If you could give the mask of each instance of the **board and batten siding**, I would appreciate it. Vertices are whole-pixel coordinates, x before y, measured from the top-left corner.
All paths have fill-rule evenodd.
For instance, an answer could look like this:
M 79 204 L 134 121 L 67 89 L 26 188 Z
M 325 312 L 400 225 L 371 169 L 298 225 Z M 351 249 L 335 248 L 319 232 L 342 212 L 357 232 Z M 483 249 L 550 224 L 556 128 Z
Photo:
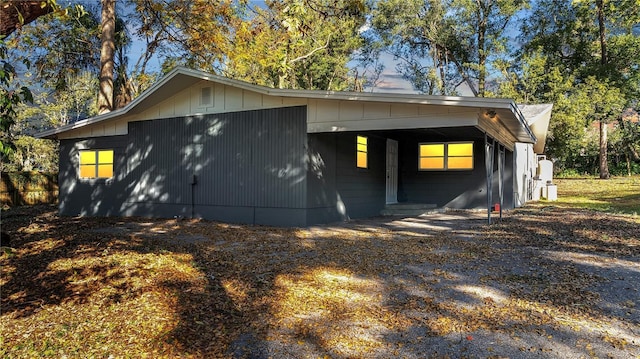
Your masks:
M 306 224 L 306 107 L 281 108 L 131 122 L 128 135 L 61 141 L 61 167 L 68 172 L 60 177 L 68 182 L 61 197 L 69 200 L 61 202 L 61 213 L 73 215 L 137 215 L 158 217 L 191 216 L 234 222 L 293 226 Z M 106 147 L 115 142 L 119 143 L 114 178 L 107 180 L 82 180 L 77 177 L 77 151 L 81 148 Z M 100 206 L 89 199 L 99 199 Z
M 111 136 L 85 139 L 61 140 L 59 150 L 59 211 L 61 215 L 86 215 L 117 216 L 122 214 L 121 204 L 127 199 L 127 180 L 126 176 L 127 170 L 126 157 L 127 147 L 129 142 L 127 136 Z M 114 149 L 114 171 L 115 177 L 111 179 L 79 179 L 79 151 L 90 149 Z
M 382 102 L 352 101 L 338 100 L 322 100 L 310 99 L 308 109 L 308 129 L 309 133 L 328 132 L 336 132 L 409 129 L 447 127 L 453 124 L 457 126 L 473 126 L 478 124 L 477 109 L 460 107 L 413 104 Z
M 238 112 L 250 110 L 281 108 L 307 105 L 307 100 L 303 98 L 294 98 L 266 95 L 252 91 L 210 81 L 203 80 L 158 102 L 149 104 L 145 103 L 140 104 L 129 113 L 116 118 L 69 131 L 60 135 L 60 139 L 96 137 L 103 136 L 124 135 L 128 133 L 128 123 L 132 122 L 181 117 Z M 203 89 L 210 94 L 208 101 L 203 101 Z
M 398 201 L 403 202 L 432 204 L 439 208 L 468 209 L 487 209 L 487 183 L 485 165 L 484 142 L 484 134 L 474 127 L 465 129 L 448 129 L 446 135 L 439 131 L 431 132 L 399 133 L 395 138 L 399 143 L 399 178 Z M 451 142 L 463 142 L 472 141 L 474 150 L 474 166 L 473 170 L 429 171 L 419 171 L 418 166 L 418 159 L 419 143 L 432 143 Z M 507 150 L 505 158 L 504 203 L 504 208 L 513 208 L 513 157 L 512 152 Z M 493 184 L 493 203 L 499 202 L 498 187 L 497 149 L 496 149 Z M 457 132 L 456 136 L 451 131 Z
M 316 133 L 308 135 L 309 147 L 308 195 L 308 224 L 319 223 L 324 223 L 355 218 L 361 218 L 379 215 L 385 204 L 385 180 L 386 138 L 363 132 L 354 132 L 344 133 Z M 359 135 L 368 137 L 368 169 L 356 168 L 356 138 Z

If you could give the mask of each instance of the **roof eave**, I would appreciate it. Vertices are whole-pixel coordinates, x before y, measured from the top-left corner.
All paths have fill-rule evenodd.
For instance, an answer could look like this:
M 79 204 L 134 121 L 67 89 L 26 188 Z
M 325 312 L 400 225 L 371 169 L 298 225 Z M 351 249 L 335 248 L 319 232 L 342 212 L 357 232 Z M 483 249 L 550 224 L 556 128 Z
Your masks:
M 513 112 L 521 127 L 524 128 L 529 138 L 525 138 L 520 142 L 531 143 L 537 143 L 537 138 L 527 123 L 525 116 L 515 102 L 511 101 L 511 108 Z
M 212 81 L 265 95 L 282 97 L 353 101 L 382 102 L 387 102 L 422 105 L 445 106 L 454 106 L 484 109 L 503 109 L 513 113 L 520 126 L 524 128 L 531 139 L 529 141 L 536 142 L 535 137 L 517 106 L 513 101 L 508 99 L 446 96 L 434 96 L 414 94 L 342 92 L 309 90 L 275 89 L 227 78 L 197 70 L 190 69 L 185 67 L 176 67 L 127 105 L 120 109 L 70 124 L 41 132 L 34 136 L 41 138 L 56 138 L 59 134 L 120 116 L 126 115 L 178 75 L 184 75 L 192 77 L 197 80 L 203 80 Z M 520 135 L 513 133 L 515 138 L 521 139 Z
M 58 134 L 79 128 L 126 114 L 138 104 L 177 75 L 181 73 L 183 68 L 179 67 L 176 67 L 160 80 L 151 86 L 131 102 L 122 108 L 69 124 L 40 132 L 33 136 L 37 138 L 42 138 L 55 139 Z

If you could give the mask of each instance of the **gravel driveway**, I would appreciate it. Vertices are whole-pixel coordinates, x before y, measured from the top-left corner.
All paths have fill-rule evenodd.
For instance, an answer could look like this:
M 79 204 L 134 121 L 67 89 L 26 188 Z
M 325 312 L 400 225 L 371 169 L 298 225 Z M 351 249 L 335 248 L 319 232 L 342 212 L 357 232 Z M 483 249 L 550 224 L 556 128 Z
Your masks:
M 375 279 L 376 284 L 361 291 L 382 302 L 402 325 L 389 325 L 388 313 L 379 313 L 382 317 L 365 320 L 360 316 L 342 313 L 341 320 L 319 321 L 317 316 L 332 315 L 316 307 L 308 310 L 291 310 L 292 319 L 281 326 L 272 326 L 264 339 L 248 331 L 232 343 L 228 353 L 233 357 L 268 358 L 366 357 L 387 358 L 640 358 L 640 262 L 638 236 L 638 220 L 618 218 L 624 226 L 615 228 L 616 222 L 582 213 L 573 213 L 557 231 L 543 224 L 560 214 L 552 210 L 538 209 L 505 216 L 504 221 L 487 228 L 485 213 L 456 212 L 411 218 L 377 218 L 324 227 L 310 228 L 304 235 L 318 242 L 336 233 L 366 232 L 393 238 L 397 241 L 409 238 L 424 238 L 424 243 L 435 242 L 429 251 L 399 264 L 393 259 L 394 269 L 385 268 Z M 562 233 L 566 229 L 575 236 L 589 236 L 573 226 L 589 220 L 608 220 L 609 225 L 600 229 L 602 238 L 589 246 Z M 299 328 L 309 324 L 310 331 L 291 330 L 291 321 Z M 616 232 L 629 243 L 617 243 Z M 333 340 L 341 334 L 353 340 Z M 373 266 L 386 267 L 383 260 Z M 367 255 L 359 248 L 353 248 L 361 255 Z M 528 227 L 538 225 L 537 233 Z M 373 240 L 368 246 L 380 244 Z M 622 251 L 616 246 L 627 246 Z
M 504 218 L 489 227 L 482 212 L 451 212 L 404 218 L 383 217 L 309 228 L 278 228 L 227 224 L 197 220 L 126 218 L 78 218 L 57 216 L 53 208 L 21 208 L 3 215 L 3 228 L 14 236 L 16 250 L 2 257 L 2 341 L 8 350 L 6 357 L 36 357 L 54 347 L 58 355 L 106 357 L 265 358 L 640 358 L 640 217 L 626 216 L 537 205 L 506 212 Z

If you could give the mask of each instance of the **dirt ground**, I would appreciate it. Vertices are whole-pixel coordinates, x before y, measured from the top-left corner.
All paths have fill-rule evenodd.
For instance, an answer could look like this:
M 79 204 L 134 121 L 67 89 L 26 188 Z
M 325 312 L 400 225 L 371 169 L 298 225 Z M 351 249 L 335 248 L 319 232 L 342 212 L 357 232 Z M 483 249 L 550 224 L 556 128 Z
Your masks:
M 59 315 L 68 302 L 77 309 L 88 302 L 100 300 L 103 312 L 142 301 L 158 286 L 173 293 L 165 314 L 168 328 L 140 346 L 143 355 L 161 357 L 308 358 L 640 358 L 640 218 L 566 209 L 552 206 L 531 206 L 506 213 L 503 219 L 487 227 L 485 212 L 452 212 L 405 218 L 383 217 L 302 229 L 282 229 L 192 221 L 107 218 L 103 219 L 60 218 L 48 211 L 28 215 L 9 211 L 1 226 L 16 238 L 14 256 L 2 258 L 2 339 L 6 357 L 26 357 L 31 320 L 49 321 L 49 331 L 70 323 L 39 316 L 46 311 Z M 89 272 L 76 260 L 74 282 L 66 276 L 47 277 L 56 256 L 68 258 L 98 258 L 107 263 L 112 252 L 160 256 L 166 254 L 187 254 L 186 269 L 179 282 L 168 269 L 160 283 L 133 288 L 112 285 L 118 300 L 105 301 L 103 292 L 88 286 Z M 127 356 L 117 351 L 127 339 L 114 334 L 112 346 L 94 347 L 88 342 L 76 343 L 78 351 L 106 357 Z M 65 242 L 65 250 L 43 255 L 28 251 L 38 242 L 54 238 Z M 156 281 L 150 274 L 119 259 L 129 281 L 140 277 L 149 283 Z M 44 285 L 42 278 L 62 281 L 59 286 Z M 100 280 L 101 290 L 113 283 L 112 277 Z M 80 329 L 65 329 L 66 336 L 80 335 Z M 54 353 L 69 353 L 63 344 Z M 29 304 L 40 299 L 38 312 Z M 26 275 L 17 273 L 35 263 Z

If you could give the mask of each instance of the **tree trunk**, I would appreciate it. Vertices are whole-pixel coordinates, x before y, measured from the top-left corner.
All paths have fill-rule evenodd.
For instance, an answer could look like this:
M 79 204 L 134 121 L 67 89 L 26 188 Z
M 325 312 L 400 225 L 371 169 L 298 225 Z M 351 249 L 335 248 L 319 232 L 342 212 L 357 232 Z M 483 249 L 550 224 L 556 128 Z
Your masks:
M 34 21 L 39 17 L 45 15 L 54 11 L 54 8 L 52 7 L 50 2 L 46 2 L 44 7 L 42 5 L 43 1 L 0 1 L 0 37 L 8 36 L 18 29 L 22 26 Z
M 608 141 L 607 137 L 608 131 L 607 123 L 601 120 L 600 123 L 600 131 L 599 154 L 599 163 L 600 179 L 609 179 L 610 175 L 608 167 L 607 154 L 607 149 Z
M 596 1 L 599 31 L 599 36 L 601 51 L 601 65 L 605 66 L 608 62 L 607 48 L 606 43 L 606 31 L 604 15 L 604 7 L 603 0 L 598 0 Z
M 478 32 L 477 37 L 478 45 L 477 43 L 478 59 L 478 97 L 485 97 L 486 77 L 486 59 L 487 57 L 485 49 L 486 43 L 486 36 L 488 17 L 488 9 L 485 7 L 490 7 L 492 4 L 486 4 L 479 0 L 478 5 Z
M 600 125 L 599 161 L 600 177 L 602 179 L 606 179 L 610 178 L 607 157 L 607 147 L 608 143 L 607 134 L 608 129 L 607 127 L 607 123 L 601 120 Z M 604 69 L 608 62 L 607 55 L 605 26 L 604 13 L 604 7 L 603 0 L 597 0 L 596 3 L 599 28 L 599 36 L 601 51 L 601 64 Z
M 449 50 L 445 48 L 446 53 L 448 57 L 449 58 L 453 61 L 455 65 L 458 70 L 458 72 L 462 77 L 464 81 L 472 92 L 475 97 L 478 97 L 478 92 L 475 85 L 472 80 L 465 71 L 463 67 L 460 62 L 456 59 L 455 55 Z
M 100 59 L 100 79 L 99 77 L 100 86 L 98 100 L 99 114 L 109 112 L 114 109 L 113 96 L 114 58 L 115 46 L 115 0 L 102 0 L 101 29 L 101 39 L 102 43 Z

